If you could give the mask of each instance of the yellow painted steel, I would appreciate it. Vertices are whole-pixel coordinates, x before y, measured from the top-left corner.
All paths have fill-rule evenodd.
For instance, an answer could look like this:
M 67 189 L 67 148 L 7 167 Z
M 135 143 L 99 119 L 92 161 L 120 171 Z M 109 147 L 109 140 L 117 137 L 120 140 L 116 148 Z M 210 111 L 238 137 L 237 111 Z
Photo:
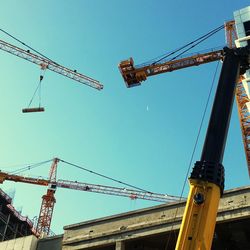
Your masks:
M 177 242 L 175 250 L 210 250 L 211 248 L 214 232 L 218 207 L 221 194 L 220 189 L 216 184 L 198 180 L 190 179 L 190 189 L 188 198 Z M 196 194 L 202 194 L 204 198 L 204 202 L 200 205 L 196 203 L 194 198 Z

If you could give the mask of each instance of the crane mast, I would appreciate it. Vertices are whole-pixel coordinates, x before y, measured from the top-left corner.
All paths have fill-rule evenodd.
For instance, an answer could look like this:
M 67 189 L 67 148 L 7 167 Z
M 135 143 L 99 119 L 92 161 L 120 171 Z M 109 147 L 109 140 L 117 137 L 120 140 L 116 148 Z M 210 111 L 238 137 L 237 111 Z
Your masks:
M 56 183 L 57 165 L 59 161 L 59 159 L 58 158 L 54 158 L 53 162 L 50 169 L 48 182 L 48 186 L 46 194 L 42 196 L 42 202 L 39 215 L 38 217 L 37 226 L 37 230 L 36 228 L 37 233 L 43 237 L 43 235 L 49 235 L 51 222 L 54 208 L 56 201 L 55 195 L 56 189 Z
M 64 76 L 81 83 L 93 88 L 99 90 L 103 89 L 103 85 L 98 81 L 94 79 L 82 74 L 77 72 L 76 70 L 72 70 L 56 63 L 56 62 L 50 60 L 41 56 L 37 55 L 33 53 L 28 50 L 26 51 L 18 47 L 8 43 L 2 40 L 0 40 L 0 49 L 9 53 L 13 55 L 17 56 L 35 64 L 39 65 L 42 69 L 48 69 Z
M 237 106 L 239 121 L 240 119 L 240 123 L 242 138 L 244 147 L 245 155 L 247 163 L 249 176 L 250 176 L 250 97 L 248 89 L 248 85 L 246 79 L 242 78 L 241 81 L 238 82 L 236 86 L 236 94 L 235 94 Z M 247 80 L 250 81 L 250 79 Z

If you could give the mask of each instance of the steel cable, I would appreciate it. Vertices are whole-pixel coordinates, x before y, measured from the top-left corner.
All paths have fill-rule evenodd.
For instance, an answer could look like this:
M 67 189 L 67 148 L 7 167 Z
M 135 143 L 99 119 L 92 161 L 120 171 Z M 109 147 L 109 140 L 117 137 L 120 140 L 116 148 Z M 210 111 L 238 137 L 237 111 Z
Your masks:
M 71 163 L 61 159 L 58 159 L 62 162 L 64 162 L 64 163 L 77 168 L 88 172 L 104 178 L 110 180 L 111 180 L 120 184 L 122 184 L 127 186 L 144 192 L 151 193 L 153 192 L 151 192 L 146 190 L 124 182 L 107 176 L 96 172 L 88 169 L 84 167 Z

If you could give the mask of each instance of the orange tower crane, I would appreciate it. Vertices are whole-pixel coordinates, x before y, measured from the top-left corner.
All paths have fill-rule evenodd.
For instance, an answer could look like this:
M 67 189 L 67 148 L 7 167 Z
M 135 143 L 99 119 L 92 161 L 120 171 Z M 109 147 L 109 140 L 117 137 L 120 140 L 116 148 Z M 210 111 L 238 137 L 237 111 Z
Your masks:
M 168 72 L 170 72 L 184 68 L 195 66 L 203 64 L 220 60 L 223 60 L 224 55 L 224 51 L 222 50 L 211 50 L 201 54 L 196 54 L 191 56 L 173 60 L 161 62 L 157 62 L 149 64 L 145 64 L 141 66 L 135 66 L 132 58 L 120 62 L 119 69 L 126 84 L 128 88 L 141 85 L 141 82 L 146 80 L 147 77 Z M 250 133 L 250 124 L 248 120 L 250 116 L 246 103 L 250 102 L 250 95 L 246 91 L 243 85 L 244 83 L 244 78 L 243 81 L 238 83 L 236 87 L 236 99 L 238 110 L 245 153 L 248 169 L 249 175 L 250 177 L 250 145 L 249 141 Z M 235 21 L 226 22 L 224 26 L 226 35 L 226 43 L 229 48 L 234 48 L 235 46 L 234 42 L 237 38 L 237 35 L 235 27 Z
M 102 185 L 92 184 L 74 181 L 66 180 L 56 180 L 57 166 L 60 159 L 55 158 L 51 166 L 48 179 L 43 179 L 30 177 L 26 177 L 21 175 L 11 174 L 4 172 L 0 172 L 0 184 L 7 180 L 17 182 L 33 184 L 43 186 L 47 186 L 47 193 L 42 196 L 42 202 L 37 224 L 36 233 L 41 237 L 49 235 L 54 206 L 56 202 L 55 195 L 56 189 L 57 187 L 76 190 L 105 194 L 111 195 L 118 196 L 128 197 L 132 199 L 140 199 L 152 201 L 168 203 L 169 202 L 175 202 L 179 201 L 184 200 L 183 198 L 166 194 L 162 194 L 131 189 L 114 187 Z
M 55 195 L 56 189 L 56 182 L 57 166 L 59 159 L 55 158 L 50 169 L 49 178 L 49 183 L 50 183 L 47 189 L 47 193 L 46 194 L 42 196 L 42 202 L 38 219 L 37 226 L 37 232 L 38 232 L 40 236 L 42 232 L 44 234 L 49 236 L 51 222 L 55 203 L 56 203 Z

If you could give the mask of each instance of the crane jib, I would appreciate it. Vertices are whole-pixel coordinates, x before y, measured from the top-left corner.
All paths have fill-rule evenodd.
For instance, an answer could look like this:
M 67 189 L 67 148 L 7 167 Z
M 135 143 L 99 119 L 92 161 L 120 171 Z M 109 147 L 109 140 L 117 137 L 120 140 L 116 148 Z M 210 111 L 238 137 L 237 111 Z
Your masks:
M 13 55 L 15 55 L 26 60 L 38 65 L 43 69 L 48 69 L 62 75 L 67 77 L 73 80 L 89 86 L 98 90 L 99 90 L 103 89 L 103 85 L 98 81 L 94 79 L 80 73 L 75 70 L 70 69 L 60 65 L 53 61 L 30 52 L 30 50 L 24 50 L 20 48 L 10 44 L 2 40 L 0 40 L 0 49 L 9 53 Z

